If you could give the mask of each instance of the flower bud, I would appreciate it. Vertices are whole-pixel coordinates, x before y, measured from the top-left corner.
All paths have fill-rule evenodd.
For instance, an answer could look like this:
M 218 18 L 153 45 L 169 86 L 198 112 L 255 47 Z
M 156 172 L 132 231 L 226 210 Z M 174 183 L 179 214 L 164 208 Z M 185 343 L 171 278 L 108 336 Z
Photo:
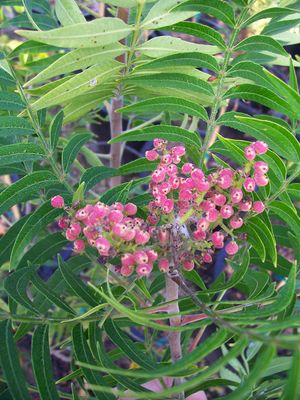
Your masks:
M 62 196 L 58 195 L 53 197 L 52 196 L 51 202 L 51 206 L 54 208 L 63 208 L 64 206 L 64 200 Z

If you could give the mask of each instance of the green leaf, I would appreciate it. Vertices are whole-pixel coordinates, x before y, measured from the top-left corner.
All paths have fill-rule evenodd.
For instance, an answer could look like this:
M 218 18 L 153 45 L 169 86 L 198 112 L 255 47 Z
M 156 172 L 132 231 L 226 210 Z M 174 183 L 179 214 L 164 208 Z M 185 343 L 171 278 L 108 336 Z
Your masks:
M 146 69 L 167 68 L 171 68 L 175 66 L 190 66 L 198 68 L 206 68 L 213 71 L 218 72 L 220 68 L 218 63 L 214 57 L 208 54 L 203 53 L 187 52 L 188 53 L 177 54 L 173 54 L 160 58 L 154 60 L 144 64 L 136 69 L 139 71 Z
M 219 32 L 212 28 L 208 26 L 192 22 L 186 21 L 185 22 L 181 22 L 173 25 L 169 27 L 164 27 L 164 31 L 165 30 L 184 33 L 193 36 L 198 37 L 208 42 L 217 46 L 221 49 L 226 49 L 226 44 L 223 38 Z
M 200 105 L 196 104 L 191 101 L 177 97 L 173 96 L 163 96 L 159 97 L 156 97 L 141 101 L 122 108 L 117 111 L 127 114 L 130 113 L 139 114 L 161 112 L 162 110 L 172 112 L 178 112 L 185 113 L 189 115 L 194 116 L 203 120 L 206 121 L 208 120 L 208 116 L 206 110 Z
M 300 235 L 300 219 L 296 212 L 288 205 L 282 202 L 278 201 L 272 201 L 269 205 L 270 210 L 284 221 L 285 221 L 295 234 L 295 235 L 299 237 Z
M 0 322 L 0 360 L 3 372 L 8 385 L 9 391 L 12 396 L 14 400 L 30 400 L 31 398 L 28 391 L 25 380 L 24 374 L 20 366 L 19 357 L 18 358 L 17 348 L 13 338 L 11 322 L 7 320 Z
M 85 191 L 88 191 L 98 183 L 105 179 L 112 177 L 116 175 L 116 171 L 115 169 L 104 166 L 98 166 L 87 169 L 81 177 L 81 183 L 85 182 Z
M 293 184 L 289 184 L 287 188 L 287 191 L 290 196 L 298 201 L 300 201 L 300 183 L 291 183 Z
M 12 75 L 0 66 L 0 84 L 4 86 L 5 88 L 8 87 L 15 87 L 16 85 L 15 79 L 11 76 Z
M 176 8 L 179 10 L 196 10 L 197 12 L 201 12 L 212 16 L 219 20 L 223 21 L 227 25 L 233 27 L 235 24 L 235 20 L 233 8 L 229 4 L 224 1 L 218 0 L 210 0 L 209 2 L 206 0 L 190 0 L 181 5 Z
M 141 28 L 145 30 L 154 29 L 158 29 L 166 25 L 171 25 L 176 23 L 187 19 L 195 15 L 198 12 L 193 10 L 191 11 L 178 11 L 174 8 L 178 5 L 178 0 L 159 0 L 151 9 L 143 21 L 142 20 Z
M 263 10 L 255 14 L 251 17 L 246 20 L 241 26 L 245 27 L 259 20 L 269 18 L 283 17 L 289 15 L 299 13 L 299 11 L 298 10 L 294 10 L 290 8 L 284 7 L 270 7 L 268 8 Z
M 290 161 L 298 162 L 300 157 L 300 146 L 297 140 L 291 132 L 282 126 L 278 124 L 271 121 L 263 120 L 257 118 L 245 117 L 236 115 L 238 129 L 244 132 L 249 134 L 259 140 L 263 140 L 269 145 L 270 149 L 274 150 L 278 154 Z M 218 122 L 222 122 L 221 118 Z
M 113 139 L 108 143 L 114 143 L 126 141 L 147 141 L 152 140 L 156 138 L 160 138 L 165 139 L 172 142 L 178 142 L 189 145 L 194 145 L 198 147 L 201 147 L 200 139 L 197 133 L 186 130 L 175 126 L 163 125 L 156 126 L 152 126 L 141 129 L 138 129 L 134 131 L 124 133 Z
M 83 327 L 79 324 L 73 328 L 72 332 L 73 346 L 76 358 L 80 362 L 88 364 L 96 365 L 96 362 L 91 352 L 84 334 Z M 104 381 L 100 374 L 94 371 L 90 368 L 84 367 L 80 367 L 86 379 L 89 384 L 104 385 Z M 101 392 L 100 387 L 99 390 L 94 390 L 95 395 L 97 399 L 102 400 L 111 400 L 116 399 L 114 395 Z
M 294 66 L 292 58 L 290 59 L 289 72 L 289 84 L 298 94 L 299 90 L 298 82 L 297 78 L 295 66 Z
M 271 90 L 257 85 L 247 84 L 242 84 L 235 87 L 230 88 L 224 95 L 224 99 L 234 99 L 238 98 L 244 100 L 250 100 L 266 106 L 271 109 L 275 110 L 289 116 L 294 119 L 297 115 L 291 108 L 289 103 L 280 97 Z
M 157 162 L 151 162 L 147 160 L 148 159 L 142 157 L 136 160 L 130 162 L 121 166 L 118 170 L 118 175 L 122 175 L 135 174 L 143 172 L 154 171 L 157 165 Z
M 7 92 L 1 91 L 0 94 L 0 108 L 1 110 L 14 111 L 19 111 L 25 108 L 25 104 L 24 103 L 18 94 L 14 93 Z
M 32 9 L 33 5 L 31 0 L 22 0 L 22 5 L 24 6 L 25 12 L 27 16 L 28 19 L 33 27 L 38 30 L 40 29 L 39 25 L 36 23 L 35 14 Z
M 284 49 L 278 41 L 268 36 L 260 35 L 255 35 L 247 38 L 243 40 L 236 45 L 234 49 L 237 51 L 244 51 L 248 52 L 253 51 L 257 52 L 258 51 L 266 51 L 285 56 L 287 57 L 288 53 Z
M 276 353 L 276 348 L 274 344 L 271 344 L 262 349 L 257 359 L 248 376 L 244 379 L 242 384 L 237 387 L 233 392 L 222 398 L 225 400 L 239 400 L 248 399 L 252 392 L 252 391 L 262 377 L 265 370 L 268 367 Z
M 28 121 L 24 119 L 19 117 L 5 116 L 1 116 L 0 119 L 0 137 L 3 136 L 7 137 L 17 135 L 17 136 L 24 135 L 31 135 L 35 132 L 34 131 L 31 125 Z
M 29 218 L 30 214 L 28 214 L 17 221 L 13 224 L 5 234 L 0 239 L 0 265 L 1 265 L 6 262 L 10 259 L 10 254 L 14 244 L 15 240 L 16 237 L 20 230 L 27 220 Z
M 0 147 L 0 166 L 6 165 L 13 164 L 18 160 L 18 162 L 31 161 L 41 160 L 41 159 L 45 158 L 45 153 L 43 149 L 39 145 L 28 143 L 21 143 L 23 144 L 15 143 L 17 144 L 6 145 Z
M 62 260 L 63 259 L 58 255 L 58 262 L 61 274 L 66 284 L 71 290 L 74 294 L 83 300 L 89 305 L 93 307 L 100 304 L 99 300 L 99 296 L 90 287 L 85 285 L 71 270 L 70 266 Z
M 84 71 L 77 74 L 59 85 L 48 91 L 41 97 L 37 101 L 32 104 L 32 109 L 36 111 L 40 109 L 49 107 L 58 104 L 65 103 L 75 97 L 91 90 L 93 87 L 101 85 L 120 69 L 122 65 L 114 60 L 105 60 L 99 65 L 95 65 Z
M 45 399 L 59 400 L 59 396 L 53 381 L 53 376 L 52 365 L 49 346 L 49 326 L 45 325 L 41 325 L 36 328 L 32 337 L 32 351 L 31 349 L 33 371 L 35 378 L 39 391 L 40 396 Z
M 30 278 L 32 271 L 32 267 L 25 267 L 12 273 L 5 279 L 4 283 L 4 287 L 7 293 L 16 303 L 21 305 L 34 314 L 37 315 L 39 314 L 39 310 L 34 306 L 32 301 L 28 298 L 27 288 L 29 284 Z
M 61 111 L 57 113 L 53 119 L 51 121 L 49 128 L 49 134 L 50 146 L 53 152 L 56 149 L 61 131 L 64 115 L 63 111 L 61 109 Z
M 291 365 L 288 368 L 289 371 L 288 375 L 288 379 L 284 387 L 283 393 L 282 396 L 282 400 L 296 400 L 299 398 L 300 390 L 299 392 L 300 376 L 300 370 L 299 366 L 300 362 L 300 349 L 296 348 L 294 352 L 294 353 Z M 281 356 L 280 359 L 282 358 Z
M 91 139 L 93 135 L 91 133 L 85 132 L 83 133 L 79 133 L 72 136 L 63 151 L 62 156 L 62 161 L 63 169 L 65 173 L 69 172 L 71 166 L 75 160 L 82 146 L 86 143 Z
M 102 46 L 98 48 L 80 48 L 67 53 L 55 61 L 25 84 L 26 87 L 43 82 L 53 77 L 60 75 L 65 75 L 68 73 L 79 70 L 83 70 L 92 65 L 101 64 L 104 59 L 110 58 L 112 59 L 126 51 L 126 47 L 118 43 L 105 46 Z
M 241 77 L 250 80 L 261 86 L 263 86 L 273 91 L 273 86 L 267 78 L 265 74 L 265 69 L 257 63 L 248 60 L 246 61 L 242 61 L 237 63 L 232 66 L 228 72 L 228 76 L 233 77 Z
M 58 19 L 64 27 L 65 26 L 72 25 L 76 24 L 85 23 L 86 21 L 77 4 L 75 0 L 57 0 L 55 4 L 55 11 Z
M 62 214 L 63 210 L 61 209 L 52 208 L 50 200 L 42 205 L 32 213 L 21 229 L 16 238 L 12 251 L 10 261 L 10 268 L 16 268 L 19 264 L 19 262 L 23 255 L 27 247 L 32 241 L 36 235 L 40 232 L 40 230 L 55 220 L 58 216 Z
M 218 47 L 214 46 L 192 43 L 175 37 L 169 36 L 161 36 L 150 39 L 138 47 L 138 49 L 142 54 L 152 58 L 156 58 L 166 56 L 171 54 L 189 52 L 198 52 L 208 54 L 215 54 L 220 51 Z
M 20 202 L 25 201 L 39 197 L 38 191 L 46 188 L 56 183 L 57 183 L 57 179 L 51 172 L 43 170 L 31 173 L 17 181 L 0 193 L 0 215 L 4 213 L 14 205 Z
M 116 42 L 126 37 L 133 29 L 119 18 L 106 17 L 97 19 L 91 22 L 74 24 L 68 26 L 50 30 L 51 31 L 35 31 L 17 30 L 16 33 L 21 36 L 40 42 L 59 47 L 74 48 L 84 48 L 97 47 Z

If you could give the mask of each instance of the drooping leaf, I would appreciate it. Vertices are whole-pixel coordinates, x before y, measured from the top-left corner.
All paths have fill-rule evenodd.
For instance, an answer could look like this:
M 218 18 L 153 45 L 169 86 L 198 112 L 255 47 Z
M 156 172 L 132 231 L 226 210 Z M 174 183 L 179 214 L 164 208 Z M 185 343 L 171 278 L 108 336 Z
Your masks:
M 13 164 L 18 160 L 18 162 L 31 161 L 41 160 L 41 159 L 45 158 L 45 153 L 43 149 L 38 145 L 29 143 L 24 143 L 20 144 L 16 144 L 6 145 L 0 147 L 0 166 L 8 165 Z
M 272 201 L 269 206 L 269 209 L 284 221 L 285 221 L 295 234 L 295 235 L 299 237 L 300 235 L 300 219 L 296 212 L 287 204 L 283 202 L 277 201 Z
M 10 394 L 12 395 L 14 400 L 30 400 L 31 398 L 28 391 L 25 380 L 23 371 L 20 366 L 17 350 L 16 344 L 15 344 L 12 332 L 12 326 L 10 320 L 0 321 L 0 358 L 1 366 L 5 376 L 9 390 Z
M 58 142 L 62 127 L 62 126 L 64 115 L 63 111 L 59 111 L 52 120 L 49 127 L 49 132 L 50 146 L 53 152 L 55 150 Z
M 94 20 L 95 21 L 74 24 L 48 31 L 35 31 L 17 30 L 16 33 L 29 39 L 59 47 L 74 48 L 82 48 L 97 47 L 116 42 L 125 37 L 131 32 L 132 28 L 120 19 L 118 18 L 105 17 Z
M 208 120 L 208 116 L 206 110 L 200 105 L 188 100 L 173 96 L 159 96 L 161 97 L 156 97 L 134 103 L 120 109 L 118 111 L 126 114 L 131 113 L 139 114 L 148 113 L 161 112 L 161 110 L 172 112 L 178 112 L 185 113 L 189 115 L 194 116 L 203 120 L 206 121 Z
M 116 171 L 115 169 L 104 166 L 96 166 L 98 167 L 94 167 L 87 169 L 84 173 L 81 178 L 81 182 L 85 182 L 85 191 L 89 190 L 98 183 L 105 179 L 112 177 L 116 175 Z
M 0 193 L 0 214 L 2 214 L 14 205 L 20 202 L 25 201 L 39 197 L 38 191 L 46 188 L 56 183 L 57 183 L 57 179 L 51 172 L 47 171 L 38 171 L 27 175 L 14 183 L 10 186 Z
M 76 24 L 85 23 L 86 21 L 77 4 L 75 0 L 57 0 L 55 4 L 55 11 L 58 19 L 64 27 L 65 26 L 72 25 Z
M 136 160 L 130 162 L 121 166 L 118 170 L 118 174 L 121 175 L 135 174 L 143 172 L 154 171 L 154 170 L 157 165 L 157 163 L 148 161 L 147 159 L 142 157 Z
M 49 327 L 46 325 L 41 325 L 36 328 L 32 338 L 32 363 L 33 371 L 35 378 L 39 391 L 39 393 L 42 398 L 54 400 L 59 400 L 59 396 L 54 383 L 53 380 L 52 362 L 51 361 L 49 345 Z
M 270 37 L 262 35 L 255 35 L 247 38 L 238 43 L 235 47 L 235 50 L 240 51 L 267 51 L 284 56 L 285 56 L 289 55 L 287 53 L 278 41 Z
M 85 133 L 79 133 L 72 136 L 63 151 L 62 156 L 62 163 L 65 174 L 66 173 L 68 172 L 72 164 L 75 160 L 82 146 L 86 143 L 92 138 L 92 134 L 88 132 L 83 132 Z

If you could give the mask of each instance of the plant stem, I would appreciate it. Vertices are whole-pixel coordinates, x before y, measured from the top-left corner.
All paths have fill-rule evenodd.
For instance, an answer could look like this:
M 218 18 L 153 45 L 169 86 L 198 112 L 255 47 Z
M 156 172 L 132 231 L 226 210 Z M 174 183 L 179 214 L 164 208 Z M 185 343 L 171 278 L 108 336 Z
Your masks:
M 230 61 L 232 55 L 235 42 L 238 35 L 240 31 L 241 24 L 243 23 L 244 19 L 247 14 L 249 6 L 244 8 L 232 32 L 229 42 L 228 46 L 225 51 L 223 64 L 218 76 L 218 83 L 216 89 L 215 95 L 212 104 L 211 112 L 209 120 L 207 125 L 207 129 L 203 144 L 200 161 L 200 166 L 204 166 L 203 165 L 208 148 L 211 144 L 211 138 L 215 131 L 217 118 L 222 101 L 222 97 L 225 83 L 226 74 Z

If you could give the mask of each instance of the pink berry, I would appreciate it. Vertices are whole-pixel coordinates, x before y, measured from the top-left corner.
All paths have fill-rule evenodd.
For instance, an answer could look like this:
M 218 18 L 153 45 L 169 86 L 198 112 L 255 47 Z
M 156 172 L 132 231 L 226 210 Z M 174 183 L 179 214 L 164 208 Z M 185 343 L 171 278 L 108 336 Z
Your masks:
M 267 152 L 268 150 L 268 146 L 265 142 L 261 141 L 255 141 L 253 145 L 256 153 L 259 154 L 263 154 Z
M 133 229 L 127 228 L 124 233 L 122 237 L 125 241 L 129 241 L 133 240 L 136 236 L 136 231 Z
M 267 173 L 269 169 L 269 168 L 268 164 L 262 161 L 257 161 L 259 162 L 255 162 L 254 166 L 254 170 L 256 175 L 263 175 Z
M 248 200 L 246 199 L 242 201 L 239 205 L 239 209 L 244 212 L 248 212 L 251 208 L 252 207 L 252 203 L 251 200 Z
M 155 250 L 151 249 L 149 250 L 147 250 L 146 253 L 148 257 L 148 260 L 152 263 L 157 260 L 158 256 L 158 254 Z
M 215 194 L 214 194 L 212 199 L 215 204 L 215 205 L 219 206 L 223 206 L 226 202 L 226 196 L 222 194 L 218 193 L 217 193 Z
M 172 156 L 170 154 L 166 154 L 162 156 L 161 159 L 161 163 L 165 165 L 168 165 L 172 163 Z
M 220 213 L 215 209 L 212 209 L 208 211 L 206 215 L 206 219 L 210 222 L 216 222 L 219 217 Z
M 226 251 L 228 255 L 233 255 L 237 253 L 239 248 L 236 242 L 234 241 L 232 241 L 228 243 L 225 247 L 225 251 Z
M 151 151 L 147 151 L 146 150 L 145 155 L 147 159 L 147 160 L 151 161 L 155 161 L 159 156 L 159 154 L 154 150 L 149 150 Z
M 241 202 L 239 201 L 241 201 L 243 197 L 243 193 L 241 189 L 236 188 L 232 188 L 231 191 L 231 199 L 232 203 L 236 204 Z
M 254 176 L 255 183 L 260 187 L 263 187 L 267 185 L 268 185 L 269 181 L 268 177 L 264 175 L 260 175 L 256 174 Z
M 78 239 L 74 241 L 73 248 L 74 252 L 78 253 L 82 253 L 83 252 L 85 248 L 85 244 L 84 240 Z
M 191 176 L 194 181 L 198 181 L 196 180 L 202 181 L 205 177 L 204 173 L 201 169 L 197 168 L 194 168 L 191 173 Z
M 259 214 L 263 212 L 265 210 L 265 206 L 263 202 L 261 201 L 257 201 L 253 203 L 253 207 L 252 208 L 255 213 Z
M 167 199 L 164 203 L 162 209 L 162 210 L 165 214 L 169 214 L 173 211 L 174 207 L 174 201 L 171 199 Z
M 137 206 L 135 204 L 131 203 L 127 203 L 124 208 L 124 210 L 126 214 L 127 215 L 132 216 L 136 214 L 137 210 Z
M 122 203 L 118 202 L 114 203 L 111 207 L 112 210 L 117 210 L 123 212 L 124 210 L 124 205 Z
M 169 181 L 170 184 L 173 190 L 175 190 L 179 188 L 180 182 L 179 178 L 175 175 L 174 176 L 170 176 Z
M 122 212 L 118 210 L 113 210 L 108 214 L 108 218 L 110 222 L 115 223 L 120 223 L 123 219 L 124 217 Z
M 150 234 L 148 232 L 142 231 L 137 231 L 135 236 L 135 240 L 136 244 L 143 245 L 147 243 L 150 239 Z
M 149 264 L 143 263 L 144 264 L 139 264 L 136 269 L 136 271 L 139 276 L 147 276 L 151 273 L 153 266 Z
M 71 227 L 69 228 L 72 233 L 74 236 L 78 236 L 81 232 L 81 225 L 78 223 L 73 223 L 69 226 Z
M 243 219 L 240 217 L 233 217 L 230 221 L 230 227 L 234 229 L 239 229 L 243 224 Z
M 52 196 L 51 202 L 51 206 L 54 208 L 63 208 L 64 206 L 64 200 L 62 196 L 58 195 L 53 197 Z
M 122 265 L 120 271 L 121 275 L 127 277 L 131 275 L 132 275 L 134 269 L 133 266 L 129 265 L 128 266 Z
M 86 209 L 82 208 L 83 209 L 80 209 L 76 212 L 75 217 L 77 220 L 81 221 L 85 220 L 88 216 L 88 211 L 87 213 Z
M 193 170 L 193 164 L 191 163 L 186 163 L 182 166 L 181 171 L 182 173 L 186 175 L 190 174 Z
M 160 183 L 164 181 L 166 174 L 166 172 L 162 169 L 157 169 L 152 173 L 151 177 L 153 182 L 156 183 Z
M 217 231 L 212 234 L 211 239 L 213 243 L 214 246 L 219 248 L 222 247 L 223 247 L 224 237 L 224 236 L 221 231 Z
M 162 258 L 160 259 L 159 259 L 158 263 L 158 267 L 160 270 L 160 271 L 164 272 L 168 272 L 169 270 L 169 268 L 170 264 L 168 259 L 166 258 Z
M 101 238 L 96 239 L 95 245 L 100 255 L 107 256 L 108 256 L 108 253 L 111 246 L 110 242 L 105 238 L 103 237 L 99 237 Z
M 131 266 L 135 264 L 135 259 L 133 255 L 129 253 L 125 253 L 121 258 L 121 262 L 122 266 L 126 267 Z
M 71 241 L 75 241 L 77 238 L 77 236 L 73 234 L 73 232 L 69 229 L 67 229 L 66 232 L 66 236 L 67 240 Z
M 191 190 L 185 189 L 184 189 L 179 192 L 179 199 L 182 200 L 188 201 L 192 199 L 193 198 L 193 194 Z
M 184 146 L 182 145 L 178 145 L 180 146 L 174 146 L 172 149 L 172 153 L 177 156 L 182 157 L 184 155 L 186 151 Z
M 197 225 L 197 229 L 202 231 L 206 231 L 209 227 L 210 224 L 208 220 L 204 218 L 202 218 L 198 220 Z
M 248 145 L 250 146 L 245 147 L 244 151 L 244 155 L 247 160 L 251 161 L 255 159 L 256 155 L 256 153 L 253 145 Z
M 137 250 L 139 251 L 135 251 L 133 255 L 136 262 L 136 263 L 141 264 L 148 263 L 148 256 L 146 252 L 141 250 Z
M 234 210 L 232 206 L 227 204 L 223 206 L 222 206 L 220 210 L 221 215 L 224 219 L 228 219 L 229 218 L 234 214 Z
M 172 187 L 170 183 L 169 182 L 165 182 L 161 184 L 159 189 L 160 189 L 161 192 L 165 195 L 166 195 L 171 191 Z
M 166 173 L 167 171 L 167 175 L 172 176 L 176 175 L 178 170 L 177 166 L 175 164 L 171 164 L 169 165 L 168 165 L 167 169 Z
M 250 178 L 246 178 L 243 185 L 244 189 L 248 192 L 253 192 L 255 189 L 256 183 L 254 179 L 249 177 Z
M 61 229 L 65 229 L 68 228 L 69 225 L 68 220 L 66 217 L 63 217 L 58 220 L 58 225 Z
M 183 263 L 183 267 L 186 271 L 190 271 L 194 269 L 194 262 L 191 260 L 185 260 Z
M 196 230 L 193 234 L 194 239 L 198 241 L 200 241 L 205 240 L 206 236 L 206 232 L 198 229 L 199 230 Z
M 119 237 L 123 237 L 126 232 L 127 228 L 125 224 L 123 224 L 117 223 L 119 224 L 114 224 L 112 228 L 112 230 L 113 234 Z
M 167 145 L 167 142 L 165 140 L 157 138 L 158 139 L 154 139 L 153 143 L 155 148 L 161 149 L 166 143 Z
M 204 178 L 201 180 L 194 180 L 196 189 L 200 192 L 202 193 L 208 191 L 210 186 L 210 183 L 206 180 Z
M 208 253 L 204 253 L 203 256 L 203 262 L 206 263 L 211 263 L 212 261 L 212 256 Z
M 164 245 L 164 244 L 168 243 L 170 238 L 169 231 L 168 231 L 164 229 L 160 229 L 158 235 L 158 237 L 160 244 Z

